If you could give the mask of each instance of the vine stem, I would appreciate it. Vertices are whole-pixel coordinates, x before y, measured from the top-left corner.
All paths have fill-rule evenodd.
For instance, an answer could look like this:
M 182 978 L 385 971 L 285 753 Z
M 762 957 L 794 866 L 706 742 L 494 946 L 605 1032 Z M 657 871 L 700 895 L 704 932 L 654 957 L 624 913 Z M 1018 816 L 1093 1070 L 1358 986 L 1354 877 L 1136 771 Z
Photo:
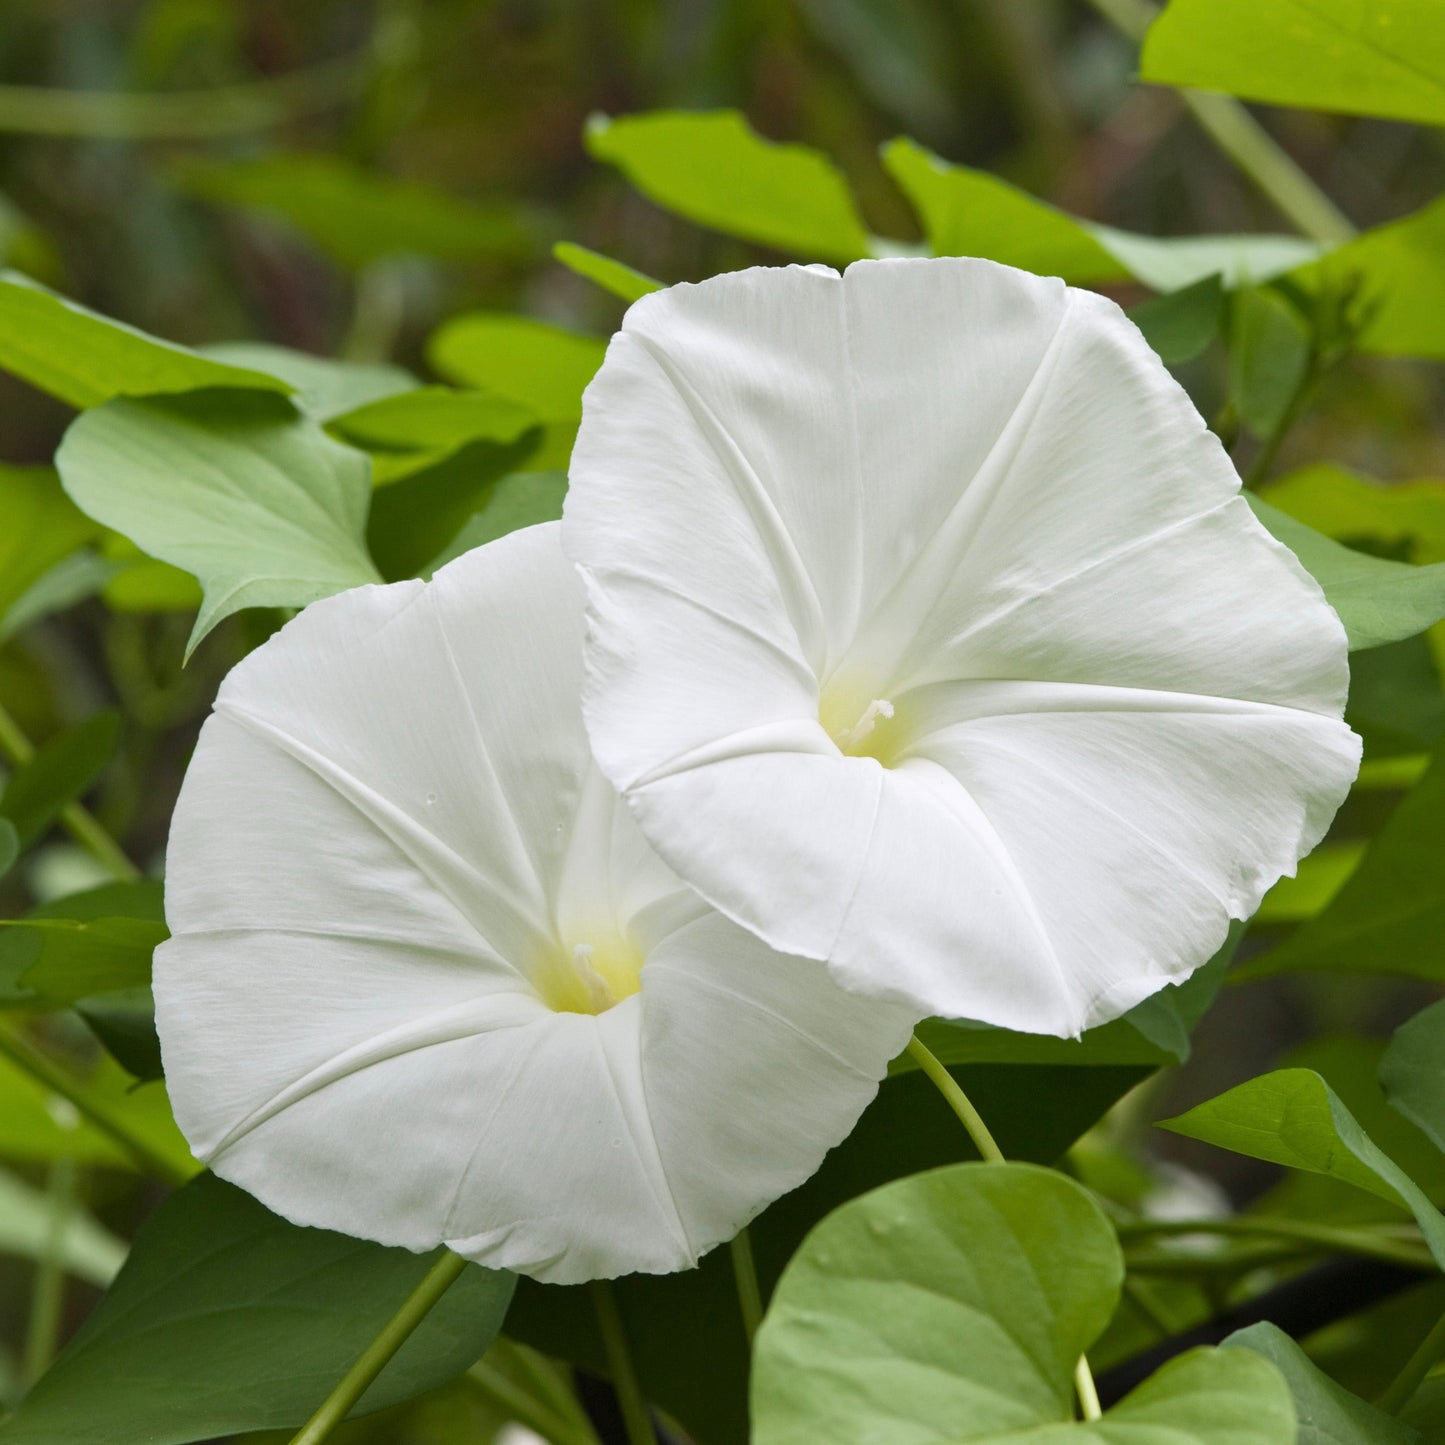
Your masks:
M 951 1074 L 915 1033 L 909 1040 L 906 1050 L 935 1086 L 961 1122 L 981 1156 L 987 1163 L 1005 1163 L 1006 1158 L 981 1116 Z M 1100 1418 L 1102 1413 L 1092 1373 L 1085 1356 L 1080 1355 L 1075 1368 L 1075 1386 L 1084 1420 L 1088 1421 Z
M 295 117 L 326 110 L 358 94 L 364 79 L 364 65 L 354 57 L 329 62 L 278 77 L 195 90 L 157 93 L 115 92 L 16 85 L 0 85 L 0 132 L 58 137 L 92 137 L 133 140 L 198 139 L 263 130 Z
M 1413 1397 L 1433 1366 L 1445 1353 L 1445 1315 L 1441 1315 L 1395 1378 L 1380 1395 L 1377 1402 L 1379 1408 L 1390 1414 L 1397 1414 Z
M 36 1269 L 23 1357 L 23 1379 L 32 1385 L 46 1370 L 54 1357 L 60 1333 L 65 1287 L 65 1244 L 76 1208 L 77 1168 L 74 1158 L 63 1156 L 56 1159 L 51 1167 L 47 1191 L 48 1213 L 46 1234 Z
M 1359 232 L 1326 194 L 1283 149 L 1240 101 L 1227 95 L 1182 88 L 1177 93 L 1213 142 L 1302 234 L 1325 246 L 1337 246 L 1354 238 Z M 1151 0 L 1088 0 L 1095 10 L 1124 35 L 1140 44 L 1159 12 Z
M 431 1267 L 397 1311 L 334 1388 L 318 1410 L 293 1438 L 290 1445 L 318 1445 L 327 1439 L 447 1290 L 464 1271 L 467 1261 L 448 1250 Z
M 74 839 L 89 851 L 119 882 L 135 882 L 144 876 L 89 810 L 78 802 L 72 801 L 63 806 L 59 814 L 60 820 Z M 0 750 L 16 768 L 26 765 L 36 756 L 36 749 L 9 711 L 0 703 Z
M 177 1188 L 189 1181 L 190 1172 L 158 1150 L 123 1117 L 108 1101 L 96 1096 L 29 1042 L 10 1021 L 0 1018 L 0 1055 L 8 1059 L 53 1093 L 68 1100 L 82 1116 L 115 1141 L 142 1170 Z
M 625 1331 L 613 1288 L 610 1280 L 593 1280 L 591 1287 L 595 1311 L 607 1358 L 613 1384 L 629 1445 L 657 1445 L 647 1404 L 641 1389 L 628 1346 Z
M 1285 1218 L 1250 1218 L 1231 1216 L 1217 1219 L 1175 1220 L 1149 1220 L 1118 1224 L 1117 1231 L 1122 1239 L 1208 1234 L 1294 1240 L 1342 1253 L 1347 1253 L 1416 1268 L 1426 1259 L 1421 1249 L 1411 1247 L 1409 1240 L 1361 1228 L 1350 1229 Z
M 729 1247 L 745 1334 L 750 1348 L 763 1316 L 763 1307 L 749 1233 L 745 1227 L 732 1240 Z

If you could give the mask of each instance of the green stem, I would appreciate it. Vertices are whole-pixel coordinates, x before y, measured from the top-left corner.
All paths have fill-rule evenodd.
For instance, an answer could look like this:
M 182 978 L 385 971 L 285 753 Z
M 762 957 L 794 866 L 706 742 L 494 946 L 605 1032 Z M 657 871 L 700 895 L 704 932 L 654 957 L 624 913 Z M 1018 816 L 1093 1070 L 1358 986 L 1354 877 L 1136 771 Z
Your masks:
M 64 1248 L 75 1210 L 77 1173 L 75 1160 L 60 1156 L 51 1166 L 47 1193 L 49 1209 L 46 1234 L 41 1254 L 37 1262 L 24 1350 L 23 1377 L 27 1384 L 33 1384 L 48 1368 L 55 1355 L 60 1333 L 65 1289 Z
M 595 1431 L 564 1418 L 500 1371 L 487 1364 L 485 1358 L 466 1372 L 463 1378 L 481 1394 L 504 1411 L 510 1418 L 536 1432 L 553 1445 L 599 1445 Z
M 1355 237 L 1357 230 L 1316 183 L 1292 159 L 1241 102 L 1230 96 L 1181 88 L 1180 97 L 1213 142 L 1302 234 L 1326 246 L 1337 246 Z M 1140 44 L 1160 11 L 1148 0 L 1089 0 L 1095 10 L 1127 37 Z
M 290 1445 L 317 1445 L 328 1438 L 430 1311 L 466 1268 L 466 1260 L 448 1250 L 432 1266 L 390 1320 L 343 1377 L 313 1416 L 293 1438 Z
M 730 1242 L 730 1252 L 745 1334 L 750 1348 L 763 1316 L 763 1305 L 748 1231 L 745 1227 Z
M 1434 1365 L 1445 1353 L 1445 1315 L 1441 1315 L 1396 1377 L 1378 1398 L 1377 1405 L 1387 1413 L 1397 1414 L 1414 1395 Z
M 629 1445 L 656 1445 L 656 1438 L 647 1404 L 640 1387 L 628 1346 L 625 1332 L 611 1282 L 607 1280 L 595 1280 L 591 1287 L 596 1315 Z
M 1005 1157 L 983 1120 L 966 1095 L 944 1066 L 915 1033 L 907 1044 L 907 1051 L 933 1083 L 965 1128 L 983 1160 L 998 1163 L 1005 1162 Z
M 95 1095 L 32 1045 L 10 1020 L 0 1019 L 0 1053 L 49 1090 L 71 1102 L 82 1116 L 113 1139 L 143 1170 L 176 1187 L 188 1182 L 189 1173 L 153 1146 L 110 1102 Z
M 907 1044 L 907 1051 L 939 1091 L 963 1125 L 983 1160 L 990 1163 L 1005 1163 L 1006 1158 L 980 1115 L 967 1096 L 945 1067 L 915 1033 Z M 1099 1418 L 1101 1413 L 1097 1394 L 1087 1359 L 1081 1355 L 1076 1365 L 1075 1384 L 1084 1418 L 1090 1420 Z
M 1391 1237 L 1383 1232 L 1361 1228 L 1345 1228 L 1286 1218 L 1255 1218 L 1232 1216 L 1218 1219 L 1140 1221 L 1118 1225 L 1121 1240 L 1207 1234 L 1267 1238 L 1302 1242 L 1326 1250 L 1376 1259 L 1417 1268 L 1430 1257 L 1409 1238 Z
M 48 136 L 140 140 L 201 139 L 263 130 L 295 118 L 327 110 L 359 93 L 365 70 L 358 58 L 349 57 L 274 78 L 204 89 L 153 93 L 91 91 L 0 84 L 0 132 Z
M 1078 1360 L 1075 1372 L 1075 1388 L 1079 1401 L 1082 1415 L 1085 1422 L 1101 1419 L 1102 1411 L 1095 1383 L 1086 1358 L 1081 1355 Z
M 59 817 L 69 833 L 121 882 L 138 881 L 143 875 L 111 836 L 82 804 L 71 801 L 60 810 Z M 9 711 L 0 703 L 0 750 L 15 767 L 25 766 L 35 757 L 36 749 Z

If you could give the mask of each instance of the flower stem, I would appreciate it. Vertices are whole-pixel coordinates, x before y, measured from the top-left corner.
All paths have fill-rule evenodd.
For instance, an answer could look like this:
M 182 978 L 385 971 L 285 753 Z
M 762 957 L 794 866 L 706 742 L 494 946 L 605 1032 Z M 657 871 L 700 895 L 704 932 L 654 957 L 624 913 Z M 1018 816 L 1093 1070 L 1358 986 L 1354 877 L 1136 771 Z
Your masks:
M 607 1280 L 594 1280 L 591 1287 L 596 1315 L 629 1445 L 656 1445 L 656 1438 L 646 1400 L 642 1393 L 628 1346 L 622 1321 L 611 1282 Z
M 42 1250 L 37 1262 L 24 1348 L 23 1377 L 27 1385 L 33 1384 L 47 1369 L 55 1354 L 60 1332 L 65 1286 L 65 1245 L 75 1211 L 77 1171 L 74 1159 L 60 1156 L 51 1166 L 47 1191 L 48 1205 L 47 1228 Z
M 189 1181 L 190 1173 L 159 1150 L 107 1101 L 95 1095 L 32 1045 L 9 1020 L 0 1019 L 0 1056 L 8 1059 L 52 1092 L 68 1100 L 84 1118 L 110 1137 L 129 1155 L 139 1168 L 176 1187 Z
M 763 1314 L 763 1307 L 748 1230 L 744 1227 L 730 1242 L 730 1252 L 745 1334 L 750 1348 Z
M 982 1158 L 989 1163 L 1005 1163 L 1006 1158 L 978 1112 L 951 1074 L 915 1033 L 910 1039 L 907 1050 L 938 1090 L 960 1120 Z M 1088 1420 L 1100 1419 L 1101 1411 L 1091 1371 L 1086 1358 L 1081 1355 L 1076 1365 L 1075 1384 L 1084 1418 Z
M 1295 161 L 1287 154 L 1241 102 L 1231 96 L 1181 88 L 1180 97 L 1213 142 L 1302 234 L 1326 246 L 1337 246 L 1355 237 L 1357 229 Z M 1140 44 L 1159 12 L 1149 0 L 1089 0 L 1095 10 L 1124 35 Z
M 936 1087 L 963 1125 L 983 1160 L 998 1163 L 1005 1162 L 1005 1157 L 980 1115 L 966 1095 L 944 1066 L 915 1033 L 907 1044 L 907 1051 Z
M 465 1268 L 467 1261 L 448 1250 L 432 1266 L 390 1320 L 343 1377 L 317 1411 L 293 1438 L 291 1445 L 317 1445 L 326 1440 Z
M 143 875 L 89 810 L 79 803 L 73 801 L 64 805 L 59 814 L 60 820 L 73 837 L 121 882 L 138 881 Z M 35 757 L 36 749 L 7 709 L 0 703 L 0 751 L 17 767 L 26 765 Z
M 1397 1414 L 1414 1395 L 1434 1365 L 1445 1353 L 1445 1315 L 1441 1315 L 1396 1377 L 1378 1398 L 1378 1407 L 1389 1414 Z

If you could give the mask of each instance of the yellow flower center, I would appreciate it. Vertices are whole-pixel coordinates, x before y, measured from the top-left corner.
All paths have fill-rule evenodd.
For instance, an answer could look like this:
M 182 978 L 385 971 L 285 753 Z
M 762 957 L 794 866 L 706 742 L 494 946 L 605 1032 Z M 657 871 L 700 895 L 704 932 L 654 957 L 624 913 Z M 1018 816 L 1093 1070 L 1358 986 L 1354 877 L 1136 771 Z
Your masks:
M 903 744 L 903 729 L 899 726 L 894 705 L 889 699 L 870 695 L 871 690 L 854 679 L 838 678 L 829 684 L 820 696 L 819 721 L 841 752 L 848 756 L 871 756 L 888 767 L 897 756 Z
M 644 955 L 635 942 L 610 929 L 593 932 L 594 941 L 560 942 L 539 960 L 532 977 L 542 1001 L 555 1012 L 599 1014 L 639 991 Z

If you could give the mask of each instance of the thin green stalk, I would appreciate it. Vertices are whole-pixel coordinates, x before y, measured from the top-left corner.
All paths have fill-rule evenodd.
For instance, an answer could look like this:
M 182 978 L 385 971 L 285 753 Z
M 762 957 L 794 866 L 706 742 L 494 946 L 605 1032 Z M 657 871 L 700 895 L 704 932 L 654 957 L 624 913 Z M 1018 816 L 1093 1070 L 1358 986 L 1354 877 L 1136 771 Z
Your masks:
M 591 1287 L 596 1315 L 607 1358 L 613 1386 L 618 1402 L 629 1445 L 657 1445 L 649 1409 L 639 1383 L 628 1346 L 625 1332 L 611 1282 L 607 1280 L 595 1280 Z
M 64 1248 L 75 1210 L 76 1200 L 77 1168 L 74 1159 L 61 1156 L 51 1165 L 47 1193 L 49 1209 L 46 1234 L 36 1268 L 24 1348 L 23 1377 L 27 1384 L 33 1384 L 48 1368 L 55 1355 L 59 1339 L 65 1291 Z
M 1005 1163 L 1006 1158 L 980 1115 L 965 1093 L 944 1066 L 915 1033 L 910 1039 L 906 1049 L 942 1095 L 965 1128 L 982 1158 L 989 1163 Z M 1082 1355 L 1076 1365 L 1075 1384 L 1084 1418 L 1090 1420 L 1099 1418 L 1101 1413 L 1097 1393 L 1087 1359 Z
M 386 1325 L 343 1377 L 313 1416 L 293 1438 L 290 1445 L 319 1445 L 328 1438 L 396 1353 L 464 1270 L 467 1262 L 457 1254 L 447 1250 L 433 1265 Z
M 1290 157 L 1240 101 L 1230 96 L 1181 88 L 1180 97 L 1211 140 L 1302 234 L 1326 246 L 1336 246 L 1353 238 L 1358 231 L 1316 183 Z M 1089 0 L 1095 10 L 1128 38 L 1140 44 L 1159 12 L 1149 0 Z
M 1218 1219 L 1177 1220 L 1151 1220 L 1120 1224 L 1117 1230 L 1122 1240 L 1208 1234 L 1297 1241 L 1320 1249 L 1360 1256 L 1413 1267 L 1429 1262 L 1429 1254 L 1413 1240 L 1362 1227 L 1346 1228 L 1287 1218 L 1274 1218 L 1232 1216 Z
M 731 1259 L 745 1334 L 750 1348 L 763 1314 L 763 1305 L 748 1230 L 744 1227 L 730 1243 Z
M 484 1359 L 467 1371 L 463 1378 L 481 1394 L 504 1411 L 515 1421 L 536 1432 L 553 1445 L 598 1445 L 597 1436 L 591 1428 L 564 1418 L 500 1371 L 488 1365 Z
M 982 1158 L 988 1162 L 1005 1163 L 1005 1157 L 983 1120 L 966 1095 L 944 1066 L 915 1033 L 907 1044 L 907 1050 L 938 1090 L 962 1123 Z
M 143 875 L 111 836 L 85 807 L 77 802 L 69 802 L 60 810 L 59 818 L 69 833 L 121 882 L 138 881 Z M 9 711 L 0 703 L 0 751 L 17 767 L 26 765 L 35 757 L 36 749 Z
M 1095 1383 L 1086 1358 L 1081 1355 L 1078 1360 L 1075 1372 L 1075 1388 L 1079 1401 L 1082 1415 L 1085 1422 L 1101 1419 L 1102 1411 Z
M 1441 1315 L 1399 1373 L 1379 1397 L 1377 1403 L 1381 1409 L 1391 1414 L 1397 1414 L 1414 1395 L 1434 1365 L 1445 1353 L 1445 1315 Z
M 178 1187 L 188 1181 L 189 1173 L 157 1149 L 108 1101 L 96 1095 L 35 1047 L 9 1019 L 0 1019 L 0 1055 L 8 1059 L 49 1090 L 71 1102 L 82 1116 L 113 1139 L 143 1170 L 170 1184 Z
M 263 130 L 301 116 L 327 110 L 359 93 L 366 72 L 361 58 L 347 57 L 274 78 L 203 89 L 151 93 L 92 91 L 16 85 L 0 85 L 0 132 L 65 137 L 141 140 L 201 139 Z

